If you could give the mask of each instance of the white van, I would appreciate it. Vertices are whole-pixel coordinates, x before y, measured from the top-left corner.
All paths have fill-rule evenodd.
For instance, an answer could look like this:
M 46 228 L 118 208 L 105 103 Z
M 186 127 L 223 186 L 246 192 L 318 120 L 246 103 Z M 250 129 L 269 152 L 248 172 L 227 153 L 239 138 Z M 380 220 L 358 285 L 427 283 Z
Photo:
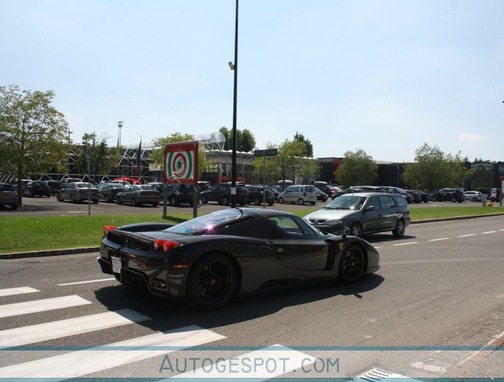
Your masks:
M 281 203 L 289 202 L 293 204 L 296 203 L 302 205 L 306 203 L 310 203 L 311 205 L 315 205 L 317 198 L 316 188 L 311 185 L 291 185 L 278 195 L 278 202 Z

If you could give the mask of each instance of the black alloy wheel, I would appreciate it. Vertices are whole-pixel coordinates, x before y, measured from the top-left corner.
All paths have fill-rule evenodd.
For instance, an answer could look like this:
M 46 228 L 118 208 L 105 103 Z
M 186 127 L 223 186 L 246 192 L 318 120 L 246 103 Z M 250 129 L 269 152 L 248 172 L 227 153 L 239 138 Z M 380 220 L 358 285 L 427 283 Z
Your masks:
M 351 225 L 349 234 L 353 236 L 360 237 L 362 236 L 362 227 L 359 223 L 355 223 Z
M 396 224 L 396 226 L 394 230 L 392 232 L 395 237 L 400 237 L 404 236 L 406 225 L 404 220 L 402 219 L 400 219 Z
M 350 244 L 342 253 L 339 265 L 338 273 L 339 277 L 343 282 L 348 283 L 353 282 L 358 280 L 362 277 L 364 273 L 366 260 L 366 256 L 362 247 L 357 244 Z
M 188 282 L 188 296 L 191 304 L 200 309 L 215 309 L 224 306 L 235 295 L 237 286 L 237 272 L 234 264 L 227 256 L 220 254 L 206 255 L 194 265 L 189 275 Z

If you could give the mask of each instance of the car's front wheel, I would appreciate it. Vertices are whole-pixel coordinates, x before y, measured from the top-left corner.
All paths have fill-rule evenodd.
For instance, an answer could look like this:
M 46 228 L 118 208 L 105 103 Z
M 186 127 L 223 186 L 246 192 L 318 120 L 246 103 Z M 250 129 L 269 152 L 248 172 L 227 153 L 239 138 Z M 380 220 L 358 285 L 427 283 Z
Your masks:
M 202 204 L 207 204 L 208 202 L 208 200 L 206 196 L 201 196 L 200 199 Z
M 353 223 L 350 228 L 350 230 L 349 234 L 353 236 L 360 237 L 362 236 L 362 226 L 358 223 Z
M 222 254 L 212 254 L 205 256 L 197 262 L 192 268 L 188 276 L 187 293 L 190 303 L 197 308 L 206 310 L 219 308 L 228 303 L 231 298 L 235 295 L 237 288 L 237 271 L 235 266 L 230 258 Z
M 366 256 L 363 248 L 359 245 L 354 243 L 347 246 L 347 247 L 343 252 L 339 263 L 338 276 L 342 281 L 347 283 L 356 281 L 362 277 L 364 273 L 366 264 Z
M 304 205 L 304 201 L 301 197 L 298 201 L 299 206 L 300 205 Z
M 404 220 L 400 219 L 396 224 L 396 226 L 394 230 L 392 232 L 395 237 L 402 237 L 405 233 L 405 231 L 406 225 Z
M 284 204 L 284 200 L 281 196 L 278 200 L 279 203 Z
M 59 202 L 63 202 L 64 201 L 64 197 L 63 199 L 62 195 L 59 194 L 58 193 L 56 197 Z

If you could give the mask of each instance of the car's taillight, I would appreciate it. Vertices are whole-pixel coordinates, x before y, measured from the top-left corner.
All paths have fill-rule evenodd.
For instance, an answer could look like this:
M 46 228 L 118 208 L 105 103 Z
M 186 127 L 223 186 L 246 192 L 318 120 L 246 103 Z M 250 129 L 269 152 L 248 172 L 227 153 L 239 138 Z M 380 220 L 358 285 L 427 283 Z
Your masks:
M 108 225 L 103 227 L 103 237 L 107 236 L 107 234 L 111 231 L 115 230 L 118 228 L 115 226 L 110 226 Z
M 158 239 L 153 242 L 153 250 L 155 251 L 162 250 L 163 253 L 168 253 L 171 248 L 178 246 L 177 242 L 170 241 L 168 240 Z

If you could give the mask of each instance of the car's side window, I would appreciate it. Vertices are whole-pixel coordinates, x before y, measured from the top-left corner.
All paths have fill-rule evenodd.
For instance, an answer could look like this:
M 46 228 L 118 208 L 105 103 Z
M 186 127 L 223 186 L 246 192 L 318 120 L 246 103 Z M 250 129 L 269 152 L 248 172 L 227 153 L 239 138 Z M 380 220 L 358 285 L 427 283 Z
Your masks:
M 391 200 L 389 196 L 380 196 L 380 202 L 383 210 L 384 209 L 388 209 L 392 207 L 392 205 Z
M 376 196 L 370 196 L 366 205 L 366 207 L 374 206 L 374 210 L 379 210 L 381 209 L 380 204 L 379 198 Z
M 293 235 L 298 235 L 296 236 L 304 235 L 304 232 L 292 218 L 287 216 L 279 216 L 275 217 L 270 217 L 269 220 L 272 224 L 273 228 L 273 237 L 281 237 L 286 235 L 284 234 Z

